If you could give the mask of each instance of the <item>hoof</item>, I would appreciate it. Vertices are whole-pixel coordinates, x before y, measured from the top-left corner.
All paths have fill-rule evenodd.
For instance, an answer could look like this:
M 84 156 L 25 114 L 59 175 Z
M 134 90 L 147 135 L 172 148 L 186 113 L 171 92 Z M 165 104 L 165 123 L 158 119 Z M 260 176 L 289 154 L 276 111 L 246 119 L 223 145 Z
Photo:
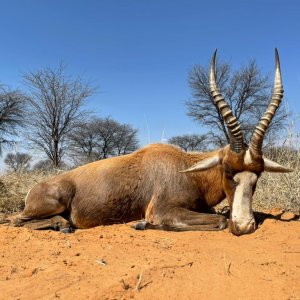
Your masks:
M 11 220 L 9 218 L 5 217 L 4 217 L 0 219 L 0 224 L 4 224 L 11 223 Z
M 76 232 L 75 231 L 75 229 L 71 227 L 66 227 L 64 228 L 60 228 L 59 231 L 65 234 L 68 234 Z
M 226 228 L 227 228 L 228 225 L 227 218 L 223 216 L 222 217 L 220 220 L 219 225 L 219 229 L 222 230 Z
M 24 226 L 24 222 L 21 220 L 17 218 L 9 221 L 11 222 L 7 225 L 14 227 L 20 227 Z
M 146 230 L 148 222 L 146 221 L 142 221 L 132 226 L 135 230 Z

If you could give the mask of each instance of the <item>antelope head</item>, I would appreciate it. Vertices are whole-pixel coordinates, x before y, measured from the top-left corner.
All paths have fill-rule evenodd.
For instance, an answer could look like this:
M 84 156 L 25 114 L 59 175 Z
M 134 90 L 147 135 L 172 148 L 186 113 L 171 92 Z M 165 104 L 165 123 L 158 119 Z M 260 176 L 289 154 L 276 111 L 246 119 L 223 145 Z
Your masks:
M 217 154 L 201 161 L 184 172 L 192 172 L 206 170 L 221 164 L 222 171 L 222 181 L 223 189 L 230 206 L 230 214 L 229 227 L 232 233 L 239 235 L 250 233 L 256 229 L 256 225 L 252 209 L 252 199 L 256 186 L 257 181 L 262 172 L 290 172 L 291 170 L 279 164 L 264 157 L 262 151 L 262 146 L 265 133 L 281 102 L 283 97 L 283 92 L 280 65 L 277 49 L 275 49 L 276 66 L 273 95 L 268 107 L 256 128 L 251 138 L 250 144 L 246 145 L 243 140 L 243 135 L 238 121 L 225 101 L 218 89 L 215 77 L 215 67 L 216 51 L 214 52 L 210 69 L 210 91 L 217 109 L 224 119 L 227 127 L 230 138 L 230 144 Z

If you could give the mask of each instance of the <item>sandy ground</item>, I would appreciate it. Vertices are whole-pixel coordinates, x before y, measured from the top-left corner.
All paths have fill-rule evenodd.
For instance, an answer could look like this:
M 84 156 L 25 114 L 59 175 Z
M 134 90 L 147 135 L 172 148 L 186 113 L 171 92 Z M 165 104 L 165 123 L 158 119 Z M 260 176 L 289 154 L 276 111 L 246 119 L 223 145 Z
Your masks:
M 136 231 L 130 228 L 128 224 L 99 227 L 87 230 L 78 230 L 73 234 L 64 234 L 52 231 L 32 231 L 28 229 L 0 226 L 0 299 L 7 299 L 171 299 L 300 299 L 300 221 L 285 221 L 267 218 L 255 233 L 239 237 L 234 236 L 226 230 L 221 232 L 192 232 Z

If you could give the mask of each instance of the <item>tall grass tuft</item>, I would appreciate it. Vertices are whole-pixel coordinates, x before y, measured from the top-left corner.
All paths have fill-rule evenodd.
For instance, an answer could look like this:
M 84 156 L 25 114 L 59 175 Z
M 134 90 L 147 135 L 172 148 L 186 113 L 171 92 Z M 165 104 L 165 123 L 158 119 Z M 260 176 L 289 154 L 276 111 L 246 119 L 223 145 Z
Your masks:
M 294 150 L 289 147 L 274 147 L 276 148 L 271 148 L 265 151 L 267 157 L 281 164 L 286 167 L 293 169 L 293 172 L 284 174 L 276 173 L 270 173 L 264 172 L 258 181 L 257 188 L 253 200 L 253 206 L 255 210 L 262 210 L 274 208 L 279 208 L 287 211 L 291 211 L 296 214 L 299 214 L 300 208 L 300 150 Z
M 17 212 L 21 211 L 24 207 L 25 202 L 25 198 L 29 190 L 36 184 L 45 180 L 58 173 L 55 169 L 47 172 L 43 170 L 43 171 L 16 172 L 10 172 L 0 176 L 0 213 L 10 213 Z
M 299 121 L 299 116 L 296 116 L 288 121 L 287 132 L 285 139 L 281 141 L 283 146 L 279 147 L 272 147 L 264 151 L 265 156 L 293 170 L 293 172 L 284 174 L 276 173 L 263 173 L 258 182 L 256 193 L 254 195 L 254 208 L 258 210 L 274 208 L 280 208 L 294 213 L 300 215 L 300 147 L 299 143 L 300 139 L 300 135 L 295 128 L 296 128 Z M 287 113 L 289 116 L 288 108 L 287 108 Z

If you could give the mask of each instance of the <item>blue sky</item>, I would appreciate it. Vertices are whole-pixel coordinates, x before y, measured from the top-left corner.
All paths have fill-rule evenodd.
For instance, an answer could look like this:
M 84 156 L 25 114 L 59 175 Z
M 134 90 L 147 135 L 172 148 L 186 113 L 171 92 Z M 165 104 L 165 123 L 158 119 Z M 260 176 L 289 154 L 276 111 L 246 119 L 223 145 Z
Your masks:
M 98 92 L 89 101 L 88 108 L 94 111 L 100 116 L 109 116 L 121 122 L 129 123 L 139 130 L 139 137 L 142 145 L 179 134 L 203 132 L 203 129 L 186 115 L 185 101 L 191 97 L 187 81 L 188 73 L 194 64 L 207 64 L 215 47 L 222 60 L 227 60 L 237 67 L 254 57 L 262 71 L 273 75 L 274 67 L 274 48 L 278 47 L 281 60 L 286 100 L 292 113 L 297 114 L 300 110 L 300 37 L 300 2 L 288 0 L 262 0 L 242 1 L 220 0 L 210 1 L 188 0 L 108 0 L 104 1 L 52 0 L 15 0 L 0 1 L 0 82 L 8 85 L 12 88 L 23 88 L 21 73 L 48 66 L 57 66 L 62 59 L 66 64 L 70 74 L 80 75 L 98 87 Z

